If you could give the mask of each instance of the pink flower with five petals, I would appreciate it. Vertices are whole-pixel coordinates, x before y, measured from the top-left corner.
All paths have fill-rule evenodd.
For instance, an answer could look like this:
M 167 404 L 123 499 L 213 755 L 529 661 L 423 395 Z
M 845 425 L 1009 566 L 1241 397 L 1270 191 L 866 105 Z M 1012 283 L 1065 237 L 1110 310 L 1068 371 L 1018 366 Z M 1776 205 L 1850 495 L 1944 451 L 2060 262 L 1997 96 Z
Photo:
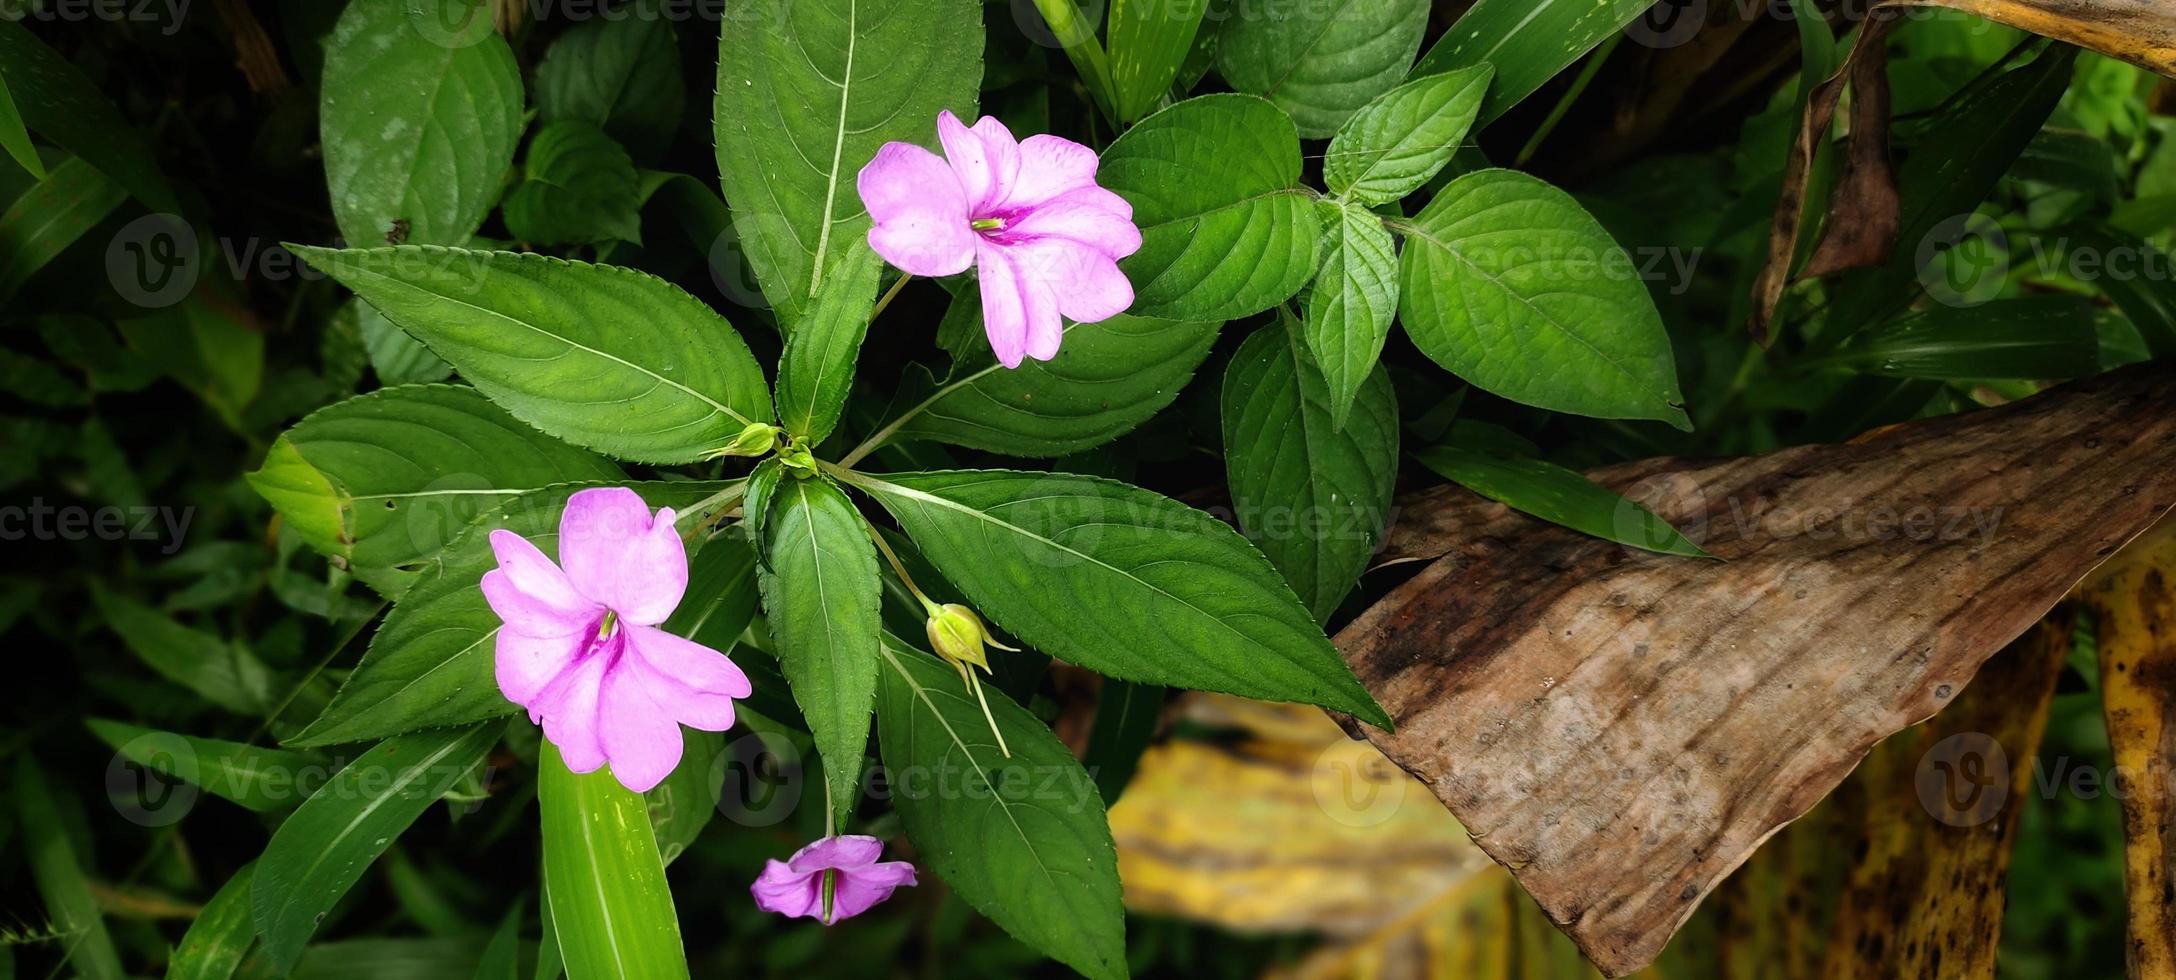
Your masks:
M 801 848 L 785 862 L 770 860 L 750 890 L 759 909 L 792 917 L 813 917 L 829 925 L 858 914 L 889 897 L 896 888 L 918 884 L 913 865 L 904 861 L 878 862 L 883 842 L 874 836 L 846 835 L 822 838 Z
M 506 698 L 525 707 L 574 772 L 590 772 L 609 762 L 618 781 L 637 793 L 653 787 L 675 768 L 683 751 L 680 725 L 721 732 L 734 723 L 733 699 L 750 695 L 748 677 L 722 653 L 656 628 L 676 608 L 686 588 L 689 563 L 670 507 L 653 513 L 635 492 L 624 487 L 581 490 L 570 497 L 561 518 L 558 565 L 523 537 L 501 528 L 489 535 L 499 566 L 482 577 L 483 596 L 503 622 L 496 639 L 495 677 Z
M 1000 363 L 1016 368 L 1025 356 L 1047 361 L 1057 353 L 1062 336 L 1062 317 L 1088 324 L 1114 316 L 1133 304 L 1134 289 L 1115 263 L 1138 250 L 1142 241 L 1128 202 L 1096 183 L 1097 155 L 1087 147 L 1046 133 L 1018 141 L 997 118 L 983 117 L 970 129 L 948 110 L 937 118 L 943 158 L 913 143 L 887 142 L 859 173 L 856 187 L 874 223 L 867 240 L 878 255 L 909 274 L 936 277 L 977 268 L 987 337 Z

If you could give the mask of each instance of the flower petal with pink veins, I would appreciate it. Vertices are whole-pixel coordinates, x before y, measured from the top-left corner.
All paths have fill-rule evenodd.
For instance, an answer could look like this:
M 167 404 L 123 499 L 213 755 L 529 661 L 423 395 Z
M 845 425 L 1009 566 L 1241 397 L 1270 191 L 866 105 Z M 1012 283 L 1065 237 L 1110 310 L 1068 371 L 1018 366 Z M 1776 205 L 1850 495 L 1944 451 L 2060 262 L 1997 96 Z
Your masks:
M 1062 326 L 1053 279 L 1058 267 L 1048 262 L 1023 263 L 1017 260 L 1039 258 L 1031 250 L 1001 246 L 985 242 L 978 246 L 977 262 L 986 333 L 997 359 L 1007 368 L 1017 368 L 1025 355 L 1046 361 L 1055 355 L 1062 337 Z
M 685 592 L 688 570 L 685 546 L 673 527 L 674 513 L 667 507 L 654 514 L 635 492 L 625 487 L 587 489 L 571 495 L 562 516 L 559 552 L 568 578 L 581 594 L 614 610 L 623 622 L 653 626 L 669 616 Z
M 1072 191 L 1025 214 L 1007 230 L 1009 237 L 1019 240 L 1058 238 L 1077 243 L 1113 259 L 1123 258 L 1139 250 L 1143 240 L 1138 227 L 1132 222 L 1130 209 L 1120 212 L 1111 210 L 1105 198 L 1113 199 L 1123 206 L 1123 200 L 1098 187 Z
M 600 735 L 599 700 L 609 649 L 599 649 L 553 680 L 530 706 L 531 717 L 540 719 L 546 736 L 560 751 L 564 761 L 571 771 L 578 773 L 593 772 L 606 762 L 606 754 Z
M 731 727 L 735 717 L 734 698 L 746 698 L 752 690 L 745 674 L 724 655 L 702 645 L 650 627 L 631 627 L 628 631 L 629 653 L 618 669 L 636 671 L 651 697 L 667 715 L 690 727 L 708 731 L 723 731 Z
M 650 695 L 638 672 L 622 662 L 605 673 L 600 697 L 599 716 L 603 750 L 618 781 L 634 792 L 645 792 L 657 785 L 679 764 L 684 742 L 678 723 Z
M 867 239 L 872 248 L 889 263 L 913 275 L 937 277 L 960 273 L 974 263 L 976 236 L 971 229 L 967 196 L 953 167 L 936 154 L 913 144 L 893 142 L 885 144 L 857 176 L 857 189 L 873 223 Z
M 1095 186 L 1098 159 L 1094 151 L 1083 145 L 1057 136 L 1040 134 L 1031 136 L 1019 143 L 1019 176 L 1007 190 L 1002 204 L 1009 209 L 1036 206 L 1073 190 Z
M 504 529 L 493 531 L 488 538 L 500 565 L 484 576 L 482 586 L 487 601 L 501 619 L 534 635 L 564 635 L 592 625 L 603 610 L 600 605 L 578 594 L 559 567 L 527 540 Z
M 859 914 L 890 897 L 898 887 L 917 885 L 915 868 L 907 862 L 882 862 L 851 872 L 841 872 L 833 890 L 832 921 L 842 920 Z
M 984 116 L 969 129 L 948 109 L 938 117 L 938 133 L 945 157 L 956 175 L 963 190 L 970 218 L 996 205 L 1016 179 L 1020 164 L 1019 147 L 1011 132 L 995 116 Z
M 818 917 L 821 912 L 821 875 L 795 873 L 783 862 L 768 860 L 763 872 L 751 886 L 751 893 L 759 909 L 791 917 Z
M 527 707 L 555 680 L 573 664 L 592 639 L 592 633 L 540 637 L 529 635 L 509 627 L 501 627 L 495 638 L 495 678 L 502 693 L 512 702 Z

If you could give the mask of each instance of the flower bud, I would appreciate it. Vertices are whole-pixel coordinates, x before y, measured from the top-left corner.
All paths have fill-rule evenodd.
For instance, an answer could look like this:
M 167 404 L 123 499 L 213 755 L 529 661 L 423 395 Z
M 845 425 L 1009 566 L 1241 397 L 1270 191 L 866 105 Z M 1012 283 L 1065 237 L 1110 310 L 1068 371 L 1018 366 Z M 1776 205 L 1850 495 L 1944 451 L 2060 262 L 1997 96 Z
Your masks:
M 723 457 L 758 457 L 770 453 L 778 444 L 781 430 L 776 426 L 765 423 L 757 422 L 748 425 L 728 444 L 707 454 L 710 458 Z
M 933 608 L 926 624 L 927 635 L 936 653 L 957 665 L 971 665 L 989 674 L 990 670 L 985 650 L 987 646 L 1010 649 L 990 640 L 987 629 L 974 611 L 964 605 L 949 603 Z

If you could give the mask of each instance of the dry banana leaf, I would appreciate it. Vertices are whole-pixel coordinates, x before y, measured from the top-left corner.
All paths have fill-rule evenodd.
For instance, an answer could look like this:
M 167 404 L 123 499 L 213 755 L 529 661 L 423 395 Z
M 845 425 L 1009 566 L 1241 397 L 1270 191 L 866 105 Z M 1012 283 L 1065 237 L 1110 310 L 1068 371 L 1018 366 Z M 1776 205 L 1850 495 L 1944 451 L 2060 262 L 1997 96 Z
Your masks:
M 2128 930 L 2127 963 L 2131 978 L 2176 977 L 2176 667 L 2176 522 L 2170 522 L 2125 552 L 2081 591 L 2086 604 L 2096 613 L 2102 697 L 2124 814 Z
M 2007 407 L 1899 425 L 1846 445 L 1803 447 L 1727 462 L 1656 461 L 1594 473 L 1683 529 L 1721 561 L 1664 557 L 1579 535 L 1448 487 L 1402 512 L 1415 526 L 1392 539 L 1405 557 L 1441 554 L 1337 635 L 1348 661 L 1397 722 L 1396 733 L 1365 732 L 1391 759 L 1424 782 L 1604 971 L 1624 975 L 1650 962 L 1707 893 L 1767 838 L 1827 795 L 1880 739 L 1929 717 L 1956 698 L 1987 658 L 2026 631 L 2084 576 L 2176 504 L 2176 371 L 2147 364 L 2067 385 Z
M 2164 0 L 1891 0 L 1883 5 L 1938 6 L 1965 12 L 2036 34 L 2078 45 L 2165 75 L 2176 75 L 2176 5 Z

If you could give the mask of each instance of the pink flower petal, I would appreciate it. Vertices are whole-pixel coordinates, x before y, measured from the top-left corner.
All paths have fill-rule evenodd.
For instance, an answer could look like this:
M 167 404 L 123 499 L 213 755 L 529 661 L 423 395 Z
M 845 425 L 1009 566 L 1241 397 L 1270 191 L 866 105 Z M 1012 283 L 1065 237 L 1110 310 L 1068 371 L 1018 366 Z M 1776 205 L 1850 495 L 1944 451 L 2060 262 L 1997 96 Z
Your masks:
M 987 338 L 1000 362 L 1009 369 L 1018 367 L 1024 355 L 1046 360 L 1055 355 L 1062 336 L 1062 327 L 1051 269 L 1046 262 L 1027 269 L 1017 258 L 1035 258 L 1019 249 L 996 245 L 986 241 L 977 246 L 977 263 Z
M 852 917 L 887 899 L 899 887 L 917 885 L 915 870 L 908 862 L 883 862 L 854 871 L 840 871 L 833 889 L 832 923 Z
M 1073 190 L 1094 186 L 1098 160 L 1094 151 L 1083 145 L 1057 136 L 1038 133 L 1020 142 L 1018 177 L 1005 193 L 1003 205 L 1010 208 L 1033 207 Z
M 530 706 L 532 718 L 541 720 L 545 736 L 560 750 L 564 761 L 571 771 L 578 773 L 593 772 L 606 762 L 606 754 L 600 737 L 599 700 L 609 649 L 600 648 L 552 681 Z
M 599 714 L 601 743 L 616 778 L 631 791 L 644 792 L 659 784 L 679 763 L 683 749 L 682 734 L 676 721 L 652 699 L 637 673 L 623 662 L 608 671 L 603 680 Z
M 817 873 L 799 873 L 792 871 L 786 863 L 770 860 L 750 889 L 756 905 L 761 910 L 791 917 L 817 917 L 821 910 L 821 878 Z
M 647 692 L 665 714 L 690 727 L 708 731 L 724 731 L 731 727 L 735 718 L 734 699 L 747 697 L 752 690 L 746 675 L 724 655 L 705 646 L 650 627 L 628 627 L 629 656 L 623 659 L 620 670 L 632 670 L 640 676 Z
M 853 869 L 869 866 L 881 855 L 883 844 L 881 838 L 865 835 L 838 835 L 820 839 L 804 846 L 788 859 L 788 865 L 796 872 L 807 873 L 828 869 Z
M 857 190 L 873 222 L 868 238 L 870 246 L 889 263 L 913 275 L 937 277 L 960 273 L 973 263 L 976 237 L 970 228 L 967 197 L 953 168 L 937 155 L 913 144 L 893 142 L 885 144 L 857 176 Z
M 1019 147 L 1011 132 L 995 116 L 983 116 L 970 130 L 948 109 L 938 117 L 938 134 L 948 162 L 956 174 L 963 190 L 969 216 L 979 214 L 998 203 L 1015 180 L 1020 166 Z
M 653 517 L 644 501 L 631 489 L 615 487 L 584 490 L 571 495 L 562 517 L 559 550 L 567 577 L 581 594 L 614 610 L 623 621 L 637 625 L 655 625 L 668 617 L 683 596 L 688 578 L 685 546 L 672 526 L 674 515 L 670 508 L 662 509 Z
M 1082 245 L 1114 260 L 1128 256 L 1139 250 L 1142 243 L 1141 233 L 1131 219 L 1131 209 L 1116 195 L 1100 188 L 1086 188 L 1069 192 L 1027 212 L 1007 230 L 1010 236 L 1023 240 L 1058 238 Z M 1112 204 L 1123 210 L 1113 210 Z
M 529 635 L 509 627 L 499 629 L 495 639 L 495 678 L 502 693 L 512 702 L 527 707 L 555 680 L 573 664 L 591 640 L 589 635 L 579 634 L 542 637 Z
M 1054 239 L 1052 243 L 1038 243 L 1037 251 L 1049 250 L 1057 253 L 1049 261 L 1059 272 L 1056 292 L 1060 310 L 1065 317 L 1080 323 L 1092 323 L 1107 319 L 1130 308 L 1135 298 L 1131 284 L 1113 259 L 1102 253 Z
M 486 573 L 481 584 L 487 601 L 502 620 L 533 635 L 564 635 L 591 626 L 602 613 L 601 606 L 578 594 L 561 570 L 532 543 L 508 530 L 501 529 L 492 531 L 489 540 L 500 566 Z

